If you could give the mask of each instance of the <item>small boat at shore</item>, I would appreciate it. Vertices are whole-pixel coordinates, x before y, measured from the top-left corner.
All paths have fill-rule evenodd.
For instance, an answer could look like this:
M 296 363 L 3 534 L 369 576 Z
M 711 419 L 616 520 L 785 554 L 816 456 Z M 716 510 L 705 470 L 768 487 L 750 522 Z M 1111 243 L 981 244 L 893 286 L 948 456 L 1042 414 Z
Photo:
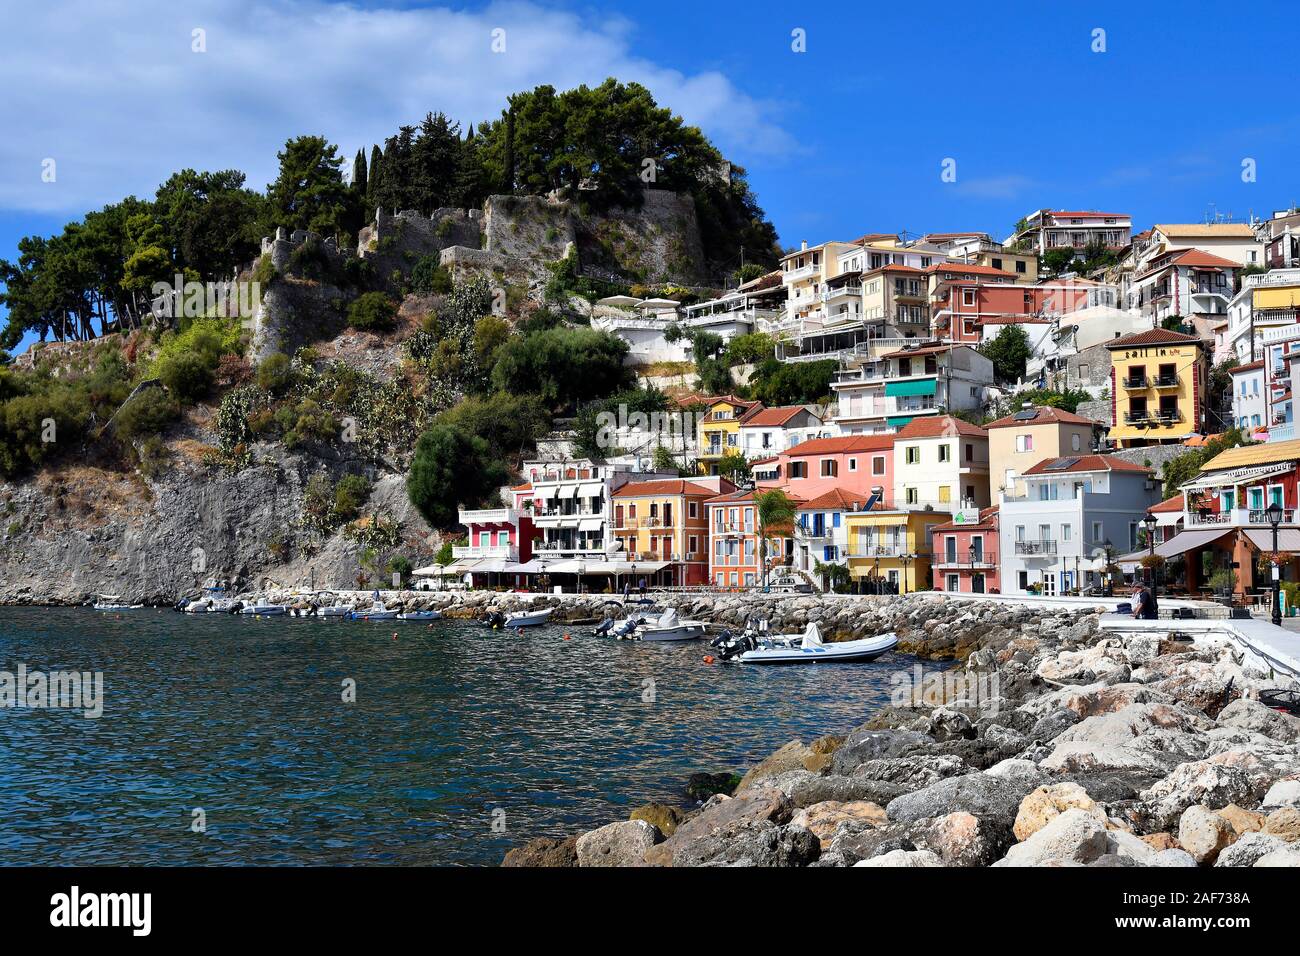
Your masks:
M 397 619 L 400 613 L 398 609 L 387 608 L 383 603 L 378 602 L 370 608 L 353 610 L 347 615 L 350 620 L 379 621 Z
M 675 609 L 669 608 L 657 619 L 652 622 L 647 622 L 638 627 L 634 633 L 634 639 L 642 641 L 663 642 L 694 640 L 704 637 L 707 631 L 707 622 L 680 619 Z
M 719 648 L 719 659 L 725 662 L 757 664 L 839 663 L 867 662 L 876 659 L 894 648 L 898 643 L 897 635 L 889 633 L 851 641 L 827 643 L 823 641 L 817 623 L 809 623 L 803 635 L 770 635 L 765 632 L 748 629 L 737 637 L 726 635 L 713 643 Z
M 441 619 L 441 613 L 433 609 L 425 610 L 413 610 L 400 612 L 397 616 L 397 620 L 410 621 L 429 621 Z
M 554 609 L 549 607 L 536 610 L 521 610 L 505 615 L 503 626 L 507 629 L 538 626 L 547 623 Z
M 245 605 L 238 611 L 241 615 L 264 616 L 274 616 L 285 615 L 289 609 L 286 605 L 263 602 L 255 602 Z

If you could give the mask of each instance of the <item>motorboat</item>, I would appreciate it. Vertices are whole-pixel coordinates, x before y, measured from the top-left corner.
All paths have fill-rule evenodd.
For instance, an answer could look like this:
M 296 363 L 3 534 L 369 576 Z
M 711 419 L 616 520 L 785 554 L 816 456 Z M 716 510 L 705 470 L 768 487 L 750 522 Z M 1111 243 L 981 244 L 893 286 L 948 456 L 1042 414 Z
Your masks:
M 243 615 L 262 616 L 272 616 L 285 615 L 288 611 L 288 607 L 283 604 L 277 604 L 266 602 L 256 601 L 244 605 L 238 612 Z
M 208 600 L 207 608 L 206 609 L 207 613 L 234 613 L 242 607 L 242 603 L 233 598 L 213 598 Z
M 355 610 L 354 605 L 350 604 L 331 604 L 317 607 L 315 613 L 316 617 L 339 619 L 349 617 Z
M 122 603 L 119 595 L 97 594 L 98 599 L 93 605 L 93 609 L 104 611 L 118 611 L 143 608 L 143 604 L 130 604 Z
M 510 629 L 539 626 L 547 623 L 554 609 L 549 607 L 536 610 L 521 610 L 505 615 L 503 627 Z
M 390 609 L 380 602 L 376 602 L 370 609 L 354 609 L 347 615 L 350 620 L 359 620 L 376 621 L 396 619 L 400 613 L 398 609 Z
M 657 619 L 643 623 L 635 630 L 634 639 L 642 641 L 667 642 L 693 640 L 704 637 L 707 630 L 707 622 L 680 619 L 675 609 L 669 608 Z
M 633 639 L 637 629 L 647 623 L 647 618 L 633 614 L 620 620 L 616 620 L 613 616 L 608 616 L 598 625 L 593 630 L 593 635 L 601 637 L 611 637 L 617 639 Z
M 429 621 L 441 619 L 441 613 L 433 609 L 427 610 L 415 610 L 403 611 L 397 615 L 397 619 L 405 621 Z
M 748 628 L 739 637 L 726 633 L 713 643 L 719 648 L 719 659 L 725 662 L 760 664 L 827 663 L 834 662 L 867 662 L 882 656 L 898 644 L 898 637 L 893 632 L 851 641 L 826 643 L 822 640 L 817 623 L 809 623 L 802 635 L 769 635 L 765 629 Z
M 187 602 L 183 607 L 179 608 L 183 613 L 193 614 L 198 613 L 207 613 L 212 602 L 211 598 L 204 597 Z

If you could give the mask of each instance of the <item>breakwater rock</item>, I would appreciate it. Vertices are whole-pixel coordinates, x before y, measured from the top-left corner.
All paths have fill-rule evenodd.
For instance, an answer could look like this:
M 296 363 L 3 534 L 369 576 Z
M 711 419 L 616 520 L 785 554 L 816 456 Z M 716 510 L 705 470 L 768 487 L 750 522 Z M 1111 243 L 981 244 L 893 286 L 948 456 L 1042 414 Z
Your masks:
M 849 734 L 787 743 L 744 775 L 730 793 L 718 793 L 675 814 L 640 812 L 570 839 L 541 838 L 510 851 L 508 865 L 747 866 L 1300 866 L 1300 720 L 1258 701 L 1259 691 L 1289 683 L 1259 670 L 1228 638 L 1202 637 L 1193 643 L 1167 636 L 1107 632 L 1096 613 L 1047 611 L 956 602 L 918 595 L 852 603 L 868 630 L 887 620 L 912 628 L 915 649 L 964 659 L 932 682 L 928 676 Z M 812 610 L 793 598 L 789 613 Z M 824 612 L 837 621 L 841 610 L 831 605 Z

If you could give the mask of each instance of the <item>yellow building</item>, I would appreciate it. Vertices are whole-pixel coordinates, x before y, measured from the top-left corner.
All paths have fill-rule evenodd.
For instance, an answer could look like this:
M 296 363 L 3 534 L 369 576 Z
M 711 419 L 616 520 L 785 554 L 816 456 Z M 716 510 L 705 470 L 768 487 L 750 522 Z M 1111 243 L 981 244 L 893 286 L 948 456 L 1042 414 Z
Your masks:
M 1106 342 L 1111 357 L 1112 423 L 1108 436 L 1120 449 L 1159 444 L 1179 443 L 1200 432 L 1203 420 L 1202 407 L 1206 399 L 1208 366 L 1204 343 L 1198 337 L 1161 329 L 1154 329 Z
M 763 407 L 760 402 L 744 400 L 732 395 L 703 399 L 704 413 L 697 427 L 698 450 L 697 455 L 698 472 L 703 475 L 718 475 L 718 465 L 723 456 L 729 454 L 742 455 L 739 427 L 748 414 Z
M 650 574 L 665 573 L 657 580 L 676 586 L 702 585 L 708 582 L 709 531 L 706 501 L 721 494 L 733 491 L 735 486 L 723 478 L 705 478 L 700 480 L 660 479 L 627 482 L 612 493 L 611 539 L 620 544 L 623 561 L 639 562 L 640 571 Z
M 870 593 L 905 593 L 931 589 L 932 532 L 934 528 L 951 520 L 951 514 L 946 512 L 891 510 L 848 513 L 844 517 L 848 547 L 848 566 L 855 591 Z

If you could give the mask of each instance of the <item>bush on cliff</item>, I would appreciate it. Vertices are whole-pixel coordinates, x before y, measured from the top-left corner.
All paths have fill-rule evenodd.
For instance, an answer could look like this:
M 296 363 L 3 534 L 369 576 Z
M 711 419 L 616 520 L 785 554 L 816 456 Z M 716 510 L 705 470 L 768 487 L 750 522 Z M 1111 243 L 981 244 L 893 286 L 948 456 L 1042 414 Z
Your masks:
M 350 305 L 348 311 L 348 324 L 355 329 L 378 332 L 390 331 L 393 327 L 397 311 L 397 305 L 386 294 L 379 292 L 370 292 L 361 296 Z
M 604 397 L 634 385 L 634 374 L 623 364 L 629 348 L 626 342 L 607 332 L 588 328 L 555 328 L 513 338 L 501 347 L 491 377 L 493 386 L 501 391 L 526 390 L 535 394 L 548 406 L 557 410 L 571 407 L 576 403 Z
M 161 388 L 154 387 L 143 389 L 120 409 L 114 420 L 113 428 L 118 438 L 127 442 L 159 433 L 180 416 L 180 403 Z
M 445 424 L 435 424 L 421 435 L 417 442 L 407 481 L 408 498 L 434 528 L 450 528 L 458 523 L 458 506 L 478 506 L 485 502 L 497 488 L 508 480 L 507 468 L 492 453 L 488 441 Z

